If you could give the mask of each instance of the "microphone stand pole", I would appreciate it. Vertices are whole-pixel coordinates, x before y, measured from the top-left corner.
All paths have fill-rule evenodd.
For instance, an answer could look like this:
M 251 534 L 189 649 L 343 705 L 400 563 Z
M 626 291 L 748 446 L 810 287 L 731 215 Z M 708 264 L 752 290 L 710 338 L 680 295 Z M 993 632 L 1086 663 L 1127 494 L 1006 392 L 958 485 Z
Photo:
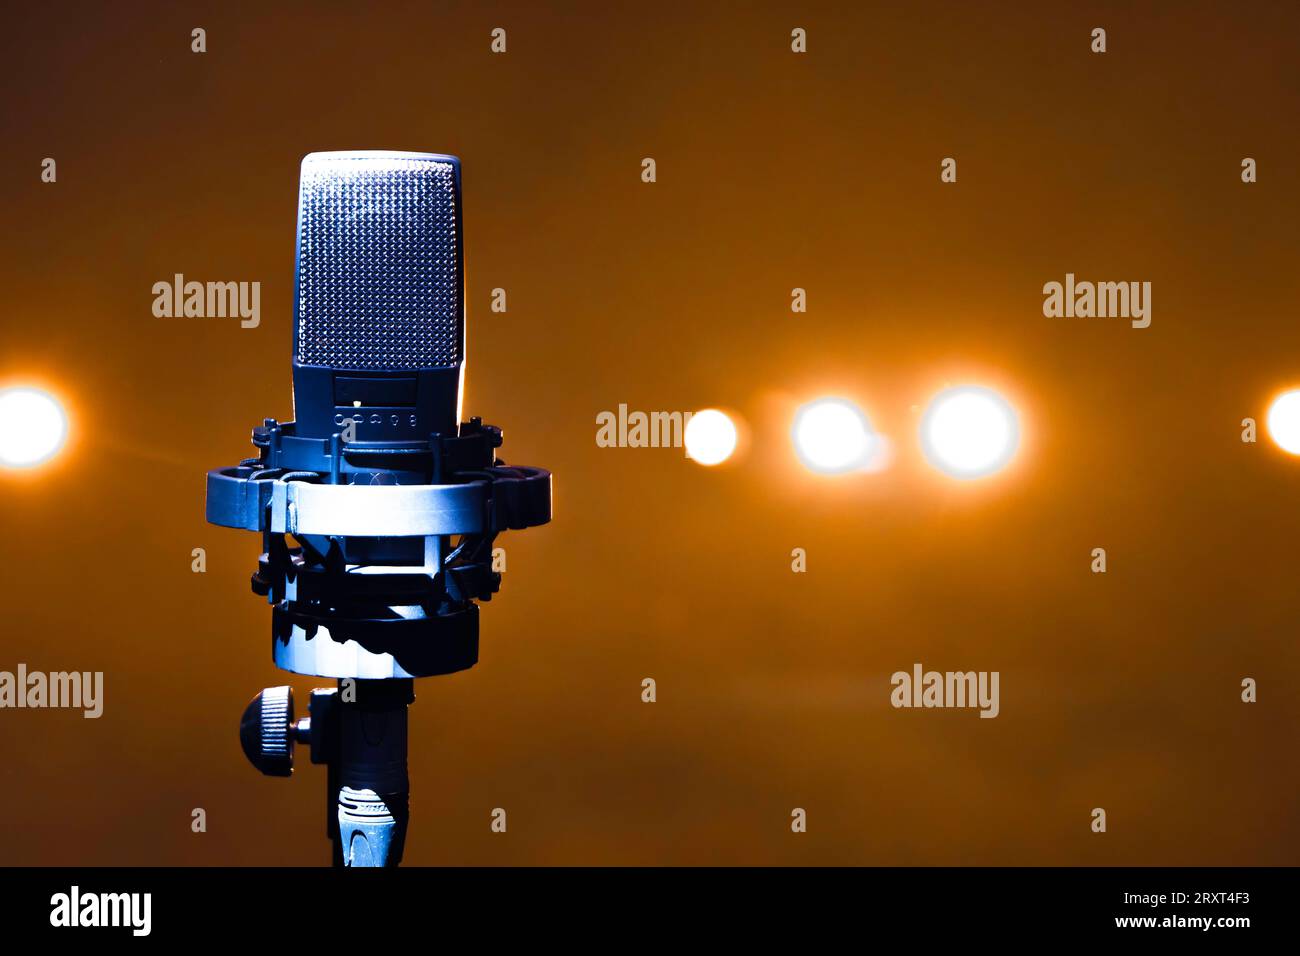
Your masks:
M 356 692 L 356 699 L 337 704 L 337 748 L 327 772 L 327 824 L 332 842 L 334 866 L 391 867 L 401 862 L 409 817 L 408 737 L 407 706 L 414 700 L 413 681 L 408 680 L 360 680 L 353 682 Z M 339 696 L 348 693 L 348 688 L 340 687 Z

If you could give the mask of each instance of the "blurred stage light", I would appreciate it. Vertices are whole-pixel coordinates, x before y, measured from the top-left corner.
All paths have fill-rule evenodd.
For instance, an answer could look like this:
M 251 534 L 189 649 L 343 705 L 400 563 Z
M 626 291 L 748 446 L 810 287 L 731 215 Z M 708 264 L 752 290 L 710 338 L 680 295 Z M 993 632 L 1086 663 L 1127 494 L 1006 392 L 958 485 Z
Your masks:
M 853 404 L 843 399 L 824 398 L 804 406 L 798 411 L 793 428 L 793 439 L 798 456 L 809 469 L 828 474 L 841 473 L 869 468 L 878 447 L 878 440 L 862 412 Z
M 693 414 L 684 428 L 684 442 L 687 455 L 700 464 L 707 466 L 717 465 L 729 458 L 736 449 L 738 437 L 736 426 L 724 412 L 716 409 L 704 409 Z
M 1294 455 L 1300 455 L 1300 390 L 1292 390 L 1279 395 L 1271 405 L 1267 418 L 1267 429 L 1274 442 L 1285 451 Z
M 0 464 L 9 467 L 28 467 L 48 460 L 62 447 L 67 432 L 67 422 L 62 408 L 52 396 L 37 389 L 22 387 L 0 391 Z
M 934 398 L 926 412 L 921 425 L 921 440 L 926 457 L 938 469 L 956 478 L 975 478 L 993 473 L 1008 463 L 1018 447 L 1019 435 L 1017 418 L 1011 406 L 996 392 L 980 386 L 961 386 L 946 390 Z

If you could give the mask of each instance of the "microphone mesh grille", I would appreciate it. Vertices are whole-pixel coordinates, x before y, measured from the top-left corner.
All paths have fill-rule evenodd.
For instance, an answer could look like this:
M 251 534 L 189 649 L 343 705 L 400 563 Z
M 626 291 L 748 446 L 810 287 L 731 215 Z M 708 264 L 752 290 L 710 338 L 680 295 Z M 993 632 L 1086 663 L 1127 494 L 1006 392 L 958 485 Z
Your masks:
M 296 339 L 299 363 L 349 369 L 414 369 L 456 365 L 461 360 L 461 289 L 456 171 L 453 164 L 419 157 L 341 156 L 310 156 L 302 168 L 298 258 Z

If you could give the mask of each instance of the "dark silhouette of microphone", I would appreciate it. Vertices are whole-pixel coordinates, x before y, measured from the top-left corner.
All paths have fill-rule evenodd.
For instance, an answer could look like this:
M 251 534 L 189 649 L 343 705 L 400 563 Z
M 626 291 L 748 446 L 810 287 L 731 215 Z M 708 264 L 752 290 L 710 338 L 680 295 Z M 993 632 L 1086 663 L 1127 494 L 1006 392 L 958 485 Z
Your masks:
M 312 691 L 308 715 L 297 720 L 289 687 L 268 688 L 251 701 L 241 723 L 241 744 L 255 767 L 272 776 L 291 774 L 294 743 L 309 743 L 312 762 L 327 765 L 330 806 L 327 823 L 337 866 L 384 866 L 400 862 L 408 819 L 407 706 L 414 700 L 413 679 L 467 669 L 478 660 L 478 601 L 489 601 L 501 583 L 492 566 L 493 543 L 500 532 L 544 523 L 550 519 L 551 478 L 543 469 L 506 466 L 497 456 L 502 431 L 475 418 L 461 423 L 465 330 L 460 161 L 441 154 L 362 151 L 313 153 L 303 159 L 299 194 L 293 346 L 294 422 L 266 421 L 252 432 L 258 456 L 208 474 L 207 517 L 211 523 L 262 532 L 264 547 L 252 588 L 272 605 L 273 658 L 282 670 L 339 679 L 338 687 Z

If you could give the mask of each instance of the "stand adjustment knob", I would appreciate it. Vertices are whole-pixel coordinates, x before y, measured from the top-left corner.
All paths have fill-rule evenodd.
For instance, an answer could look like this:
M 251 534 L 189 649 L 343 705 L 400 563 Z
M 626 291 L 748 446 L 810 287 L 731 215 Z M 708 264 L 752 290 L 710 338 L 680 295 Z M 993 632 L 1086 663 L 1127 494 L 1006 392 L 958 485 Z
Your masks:
M 240 740 L 245 755 L 255 768 L 265 775 L 287 777 L 293 773 L 293 745 L 296 734 L 292 690 L 288 685 L 264 689 L 251 700 L 241 719 Z

